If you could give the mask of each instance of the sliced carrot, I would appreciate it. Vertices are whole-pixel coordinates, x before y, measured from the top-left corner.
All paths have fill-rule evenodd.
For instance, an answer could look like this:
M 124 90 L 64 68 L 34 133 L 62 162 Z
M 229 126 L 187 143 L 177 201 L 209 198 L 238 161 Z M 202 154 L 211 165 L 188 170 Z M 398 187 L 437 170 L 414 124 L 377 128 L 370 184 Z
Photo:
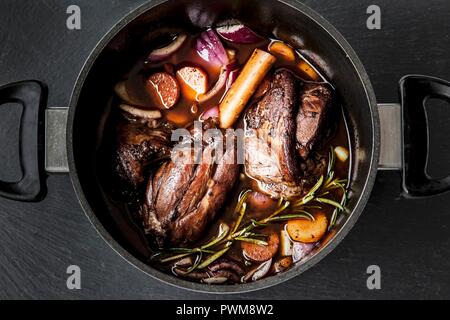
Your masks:
M 301 61 L 298 65 L 298 68 L 304 73 L 312 80 L 318 80 L 319 76 L 315 70 L 305 61 Z
M 268 260 L 274 257 L 278 251 L 279 243 L 279 235 L 273 231 L 269 233 L 267 241 L 267 245 L 262 245 L 246 242 L 241 242 L 241 247 L 244 254 L 247 258 L 253 261 L 258 262 L 263 262 Z
M 278 57 L 288 62 L 294 62 L 296 58 L 294 49 L 291 47 L 280 41 L 276 41 L 271 44 L 269 48 L 269 52 Z
M 306 220 L 306 219 L 291 220 L 287 223 L 286 230 L 291 238 L 292 240 L 305 243 L 314 243 L 319 241 L 325 235 L 328 225 L 328 221 L 326 216 L 322 211 L 314 215 L 315 221 Z
M 183 95 L 190 101 L 195 101 L 199 95 L 206 93 L 208 86 L 208 76 L 206 72 L 200 68 L 196 67 L 187 66 L 179 69 L 176 73 L 177 78 L 181 85 Z
M 173 107 L 178 101 L 180 96 L 180 90 L 179 85 L 175 77 L 165 72 L 159 72 L 151 75 L 147 80 L 146 87 L 152 99 L 156 106 L 162 109 L 169 109 Z

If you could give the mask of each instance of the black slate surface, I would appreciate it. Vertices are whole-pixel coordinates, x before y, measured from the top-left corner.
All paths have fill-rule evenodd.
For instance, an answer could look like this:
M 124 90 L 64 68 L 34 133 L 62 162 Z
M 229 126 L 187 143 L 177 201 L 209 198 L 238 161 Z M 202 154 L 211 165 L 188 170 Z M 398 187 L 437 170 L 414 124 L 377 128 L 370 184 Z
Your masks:
M 315 267 L 294 280 L 270 289 L 231 297 L 238 298 L 314 299 L 318 298 L 333 299 L 450 298 L 450 209 L 450 194 L 422 200 L 406 200 L 400 198 L 400 174 L 384 172 L 379 174 L 370 202 L 354 229 L 336 250 Z M 105 299 L 112 298 L 139 299 L 225 299 L 229 297 L 191 293 L 168 286 L 150 278 L 126 262 L 105 244 L 88 221 L 78 203 L 68 175 L 51 175 L 48 179 L 49 192 L 45 200 L 36 204 L 26 204 L 0 199 L 0 299 L 23 298 Z M 120 18 L 146 0 L 111 0 L 99 1 L 77 0 L 1 0 L 0 5 L 0 84 L 31 78 L 41 80 L 49 86 L 49 106 L 66 107 L 68 103 L 73 85 L 86 57 L 104 33 Z M 372 80 L 379 102 L 397 102 L 397 80 L 406 73 L 421 73 L 450 79 L 450 3 L 446 0 L 412 1 L 364 0 L 337 1 L 333 0 L 309 0 L 304 2 L 328 19 L 344 35 L 360 56 Z M 17 105 L 0 106 L 0 179 L 14 180 L 19 174 L 17 162 L 17 132 L 19 113 Z M 430 173 L 443 176 L 450 171 L 450 139 L 450 111 L 448 104 L 435 104 L 430 117 L 432 124 L 432 158 L 430 162 Z M 69 31 L 66 27 L 66 8 L 71 4 L 80 5 L 82 12 L 82 31 Z M 366 8 L 373 3 L 382 8 L 382 30 L 370 31 L 366 28 Z M 373 264 L 380 265 L 382 273 L 382 290 L 369 291 L 366 286 L 366 267 Z M 82 273 L 82 289 L 71 291 L 66 288 L 66 268 L 71 264 L 80 265 Z

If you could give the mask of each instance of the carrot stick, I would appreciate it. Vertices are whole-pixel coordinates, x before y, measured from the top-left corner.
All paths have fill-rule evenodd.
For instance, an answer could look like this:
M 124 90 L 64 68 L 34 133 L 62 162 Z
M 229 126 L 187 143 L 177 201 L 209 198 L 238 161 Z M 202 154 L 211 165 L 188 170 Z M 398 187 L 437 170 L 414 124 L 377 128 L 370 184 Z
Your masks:
M 298 65 L 299 69 L 310 77 L 312 80 L 317 81 L 319 77 L 315 70 L 306 62 L 305 61 L 301 61 Z
M 274 56 L 260 49 L 255 49 L 255 50 L 238 77 L 224 98 L 219 107 L 220 111 L 219 115 L 220 127 L 225 129 L 231 127 L 239 117 L 244 108 L 276 60 Z
M 294 62 L 296 57 L 295 58 L 295 53 L 294 49 L 284 43 L 280 41 L 278 41 L 272 43 L 269 48 L 269 51 L 273 54 L 289 62 Z

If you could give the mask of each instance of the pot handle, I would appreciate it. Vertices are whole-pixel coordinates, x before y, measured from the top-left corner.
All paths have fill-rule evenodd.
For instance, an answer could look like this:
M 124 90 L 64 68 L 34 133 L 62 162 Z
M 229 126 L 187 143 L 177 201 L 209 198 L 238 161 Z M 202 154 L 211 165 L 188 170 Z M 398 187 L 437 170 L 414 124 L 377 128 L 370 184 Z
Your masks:
M 11 199 L 21 201 L 37 201 L 41 199 L 45 193 L 46 189 L 44 182 L 43 150 L 44 144 L 44 113 L 47 95 L 46 87 L 41 83 L 37 81 L 24 81 L 5 85 L 0 87 L 0 106 L 7 103 L 19 103 L 23 108 L 20 126 L 19 138 L 20 148 L 19 152 L 20 156 L 20 164 L 23 174 L 21 179 L 17 182 L 8 182 L 0 181 L 0 196 Z
M 411 75 L 403 77 L 400 81 L 400 90 L 402 110 L 403 128 L 403 189 L 406 197 L 420 197 L 436 195 L 450 190 L 450 176 L 442 179 L 433 179 L 427 174 L 426 169 L 429 152 L 429 138 L 428 125 L 425 107 L 426 100 L 430 98 L 437 98 L 450 102 L 450 82 L 445 81 L 437 78 L 419 75 Z

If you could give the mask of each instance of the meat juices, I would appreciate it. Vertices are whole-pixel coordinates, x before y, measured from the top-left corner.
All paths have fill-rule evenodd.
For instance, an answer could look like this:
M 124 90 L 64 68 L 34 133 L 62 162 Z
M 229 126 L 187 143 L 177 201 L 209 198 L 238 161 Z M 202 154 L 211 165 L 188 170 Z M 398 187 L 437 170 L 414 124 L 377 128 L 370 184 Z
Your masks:
M 271 81 L 271 87 L 259 102 L 249 108 L 245 116 L 245 169 L 248 176 L 256 181 L 261 191 L 275 198 L 291 199 L 300 196 L 305 192 L 301 178 L 306 174 L 298 169 L 301 165 L 301 160 L 298 154 L 310 164 L 302 166 L 309 172 L 318 171 L 311 167 L 311 162 L 307 159 L 310 152 L 315 146 L 319 140 L 328 109 L 331 92 L 325 84 L 304 84 L 299 102 L 297 93 L 300 87 L 291 71 L 281 69 L 275 72 Z M 297 145 L 299 152 L 295 151 Z
M 193 153 L 189 151 L 181 155 L 182 159 L 173 160 L 163 164 L 149 181 L 147 190 L 145 203 L 140 211 L 146 233 L 155 237 L 159 245 L 163 245 L 166 241 L 173 245 L 181 245 L 195 242 L 203 233 L 206 227 L 213 219 L 225 201 L 227 193 L 231 190 L 238 176 L 238 165 L 234 158 L 235 154 L 234 150 L 227 150 L 217 162 L 210 158 L 213 151 L 213 146 L 207 145 L 203 148 L 201 163 L 195 164 Z

